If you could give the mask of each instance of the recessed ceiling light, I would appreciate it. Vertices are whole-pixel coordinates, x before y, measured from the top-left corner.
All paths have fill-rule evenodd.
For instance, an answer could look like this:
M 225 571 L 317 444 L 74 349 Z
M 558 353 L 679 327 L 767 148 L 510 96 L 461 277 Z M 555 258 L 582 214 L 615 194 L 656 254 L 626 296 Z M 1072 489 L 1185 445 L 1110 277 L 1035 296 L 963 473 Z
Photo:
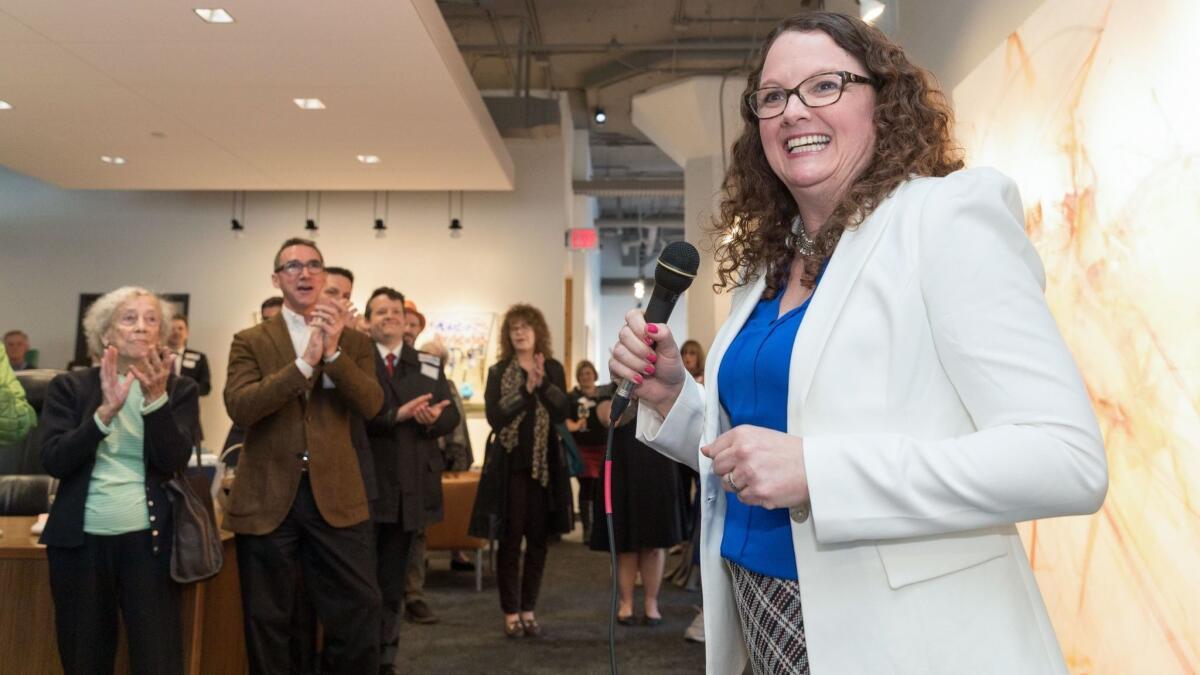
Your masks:
M 318 98 L 296 98 L 292 100 L 300 108 L 306 110 L 321 110 L 326 108 L 325 104 Z
M 376 155 L 357 155 L 357 159 L 362 163 L 367 164 L 377 164 L 381 162 L 381 158 Z
M 210 23 L 233 23 L 234 19 L 226 10 L 219 8 L 197 8 L 193 10 L 203 21 Z
M 2 100 L 0 100 L 0 110 L 9 110 L 13 108 L 13 106 L 7 102 Z
M 123 165 L 126 163 L 126 159 L 122 157 L 118 156 L 111 156 L 105 155 L 100 158 L 102 162 L 109 164 L 118 165 Z

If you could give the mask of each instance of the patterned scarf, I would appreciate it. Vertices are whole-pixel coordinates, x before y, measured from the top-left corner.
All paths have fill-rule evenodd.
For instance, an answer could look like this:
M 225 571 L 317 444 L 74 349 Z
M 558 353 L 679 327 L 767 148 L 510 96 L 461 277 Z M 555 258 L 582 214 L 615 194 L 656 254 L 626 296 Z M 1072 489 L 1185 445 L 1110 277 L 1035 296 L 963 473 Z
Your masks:
M 550 429 L 550 418 L 547 410 L 539 398 L 535 397 L 535 421 L 533 433 L 534 445 L 532 452 L 532 478 L 537 481 L 544 487 L 548 486 L 549 479 L 548 462 L 548 441 Z M 513 357 L 510 361 L 501 379 L 501 400 L 516 395 L 522 395 L 521 389 L 525 386 L 526 375 L 517 358 Z M 500 445 L 509 453 L 517 446 L 519 439 L 519 428 L 527 413 L 523 411 L 499 432 Z

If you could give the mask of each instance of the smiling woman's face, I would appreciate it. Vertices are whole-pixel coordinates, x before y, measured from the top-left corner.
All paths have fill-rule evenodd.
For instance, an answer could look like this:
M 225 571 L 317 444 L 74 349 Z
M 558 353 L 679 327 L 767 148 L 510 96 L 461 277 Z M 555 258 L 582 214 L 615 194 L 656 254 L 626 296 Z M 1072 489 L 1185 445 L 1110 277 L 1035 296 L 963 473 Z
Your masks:
M 160 342 L 162 317 L 158 300 L 152 296 L 142 295 L 126 301 L 113 315 L 110 327 L 106 336 L 108 343 L 116 348 L 120 357 L 130 360 L 140 360 L 146 358 L 152 349 L 156 349 Z
M 876 96 L 871 85 L 851 83 L 846 86 L 839 100 L 828 106 L 808 108 L 795 95 L 789 95 L 784 112 L 776 117 L 759 120 L 759 130 L 764 154 L 773 171 L 786 186 L 798 204 L 813 203 L 832 205 L 867 167 L 874 152 L 875 134 L 873 119 Z M 866 77 L 869 73 L 863 64 L 839 46 L 826 33 L 788 31 L 776 38 L 764 62 L 758 87 L 776 86 L 790 88 L 819 73 L 846 71 Z

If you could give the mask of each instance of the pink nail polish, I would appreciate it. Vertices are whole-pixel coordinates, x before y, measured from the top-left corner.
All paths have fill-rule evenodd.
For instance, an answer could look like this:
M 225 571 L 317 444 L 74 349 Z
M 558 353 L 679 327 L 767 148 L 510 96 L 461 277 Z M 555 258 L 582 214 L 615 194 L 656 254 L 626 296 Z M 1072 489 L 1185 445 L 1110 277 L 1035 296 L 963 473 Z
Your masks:
M 648 375 L 653 375 L 655 371 L 655 367 L 652 365 L 648 365 L 645 369 L 645 373 Z
M 656 363 L 657 359 L 657 358 L 656 354 L 651 353 L 647 358 L 650 363 Z
M 634 378 L 637 383 L 639 384 L 643 383 L 643 377 L 639 374 L 635 374 Z
M 652 334 L 657 334 L 658 330 L 657 326 L 654 324 L 648 324 L 646 327 L 647 332 L 648 332 Z

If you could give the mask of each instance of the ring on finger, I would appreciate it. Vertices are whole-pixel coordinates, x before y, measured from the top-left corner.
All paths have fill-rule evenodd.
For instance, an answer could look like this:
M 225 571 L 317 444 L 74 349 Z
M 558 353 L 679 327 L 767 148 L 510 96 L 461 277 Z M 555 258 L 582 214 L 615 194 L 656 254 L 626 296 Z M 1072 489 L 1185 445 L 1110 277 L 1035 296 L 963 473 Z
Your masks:
M 734 481 L 732 477 L 732 472 L 725 474 L 725 480 L 730 489 L 735 493 L 739 493 L 742 488 L 737 485 Z

